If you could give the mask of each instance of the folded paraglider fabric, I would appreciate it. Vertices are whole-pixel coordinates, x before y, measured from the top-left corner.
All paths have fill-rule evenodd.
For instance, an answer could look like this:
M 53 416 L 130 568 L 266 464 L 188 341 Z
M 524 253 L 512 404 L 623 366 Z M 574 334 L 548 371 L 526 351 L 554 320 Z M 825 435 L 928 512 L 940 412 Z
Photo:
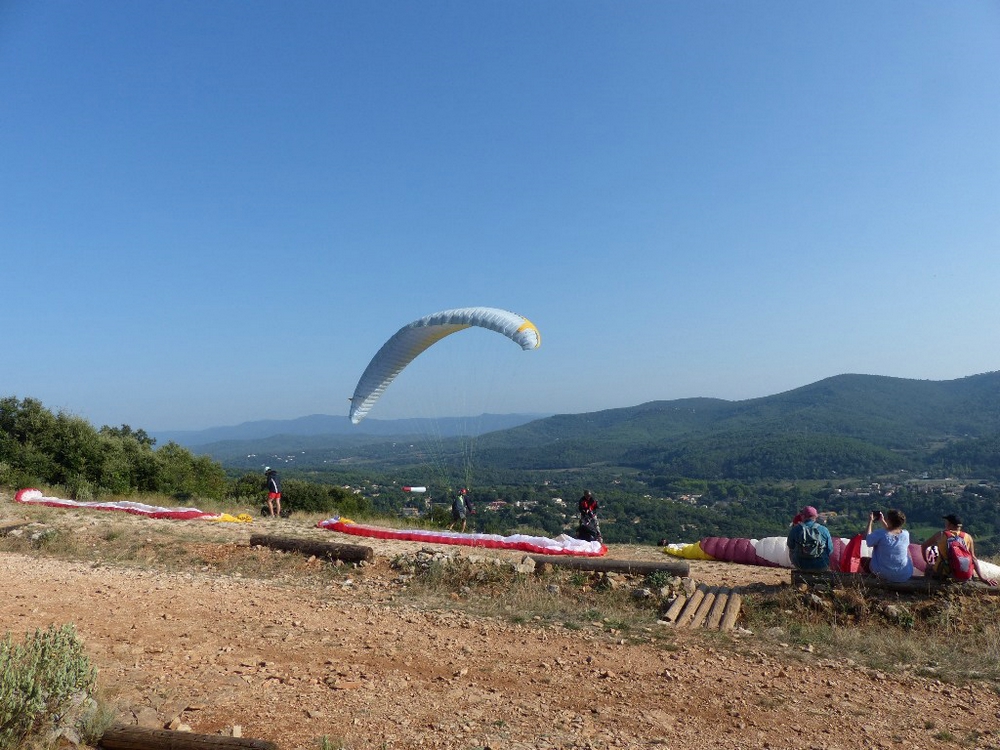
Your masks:
M 26 488 L 16 492 L 15 501 L 24 504 L 41 505 L 50 507 L 100 510 L 105 511 L 119 511 L 159 519 L 188 520 L 198 519 L 222 521 L 236 521 L 247 522 L 253 519 L 244 513 L 237 518 L 226 514 L 215 514 L 188 507 L 163 507 L 128 501 L 99 502 L 93 501 L 80 501 L 44 496 L 41 491 L 31 488 Z
M 475 533 L 471 534 L 438 530 L 408 529 L 393 529 L 355 523 L 336 517 L 319 522 L 318 527 L 349 534 L 377 538 L 500 549 L 518 550 L 536 554 L 554 555 L 603 556 L 608 550 L 601 542 L 580 540 L 566 535 L 550 538 L 516 534 L 509 536 Z

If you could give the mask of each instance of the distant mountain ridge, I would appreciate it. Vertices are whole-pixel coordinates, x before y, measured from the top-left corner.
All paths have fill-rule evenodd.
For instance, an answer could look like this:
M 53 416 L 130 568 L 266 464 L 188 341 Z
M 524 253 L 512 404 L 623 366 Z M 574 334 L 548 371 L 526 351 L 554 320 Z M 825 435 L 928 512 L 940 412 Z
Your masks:
M 478 450 L 489 454 L 497 466 L 564 468 L 584 462 L 607 462 L 689 476 L 744 478 L 800 478 L 851 470 L 863 472 L 886 470 L 893 465 L 925 464 L 941 446 L 1000 435 L 1000 373 L 995 372 L 948 381 L 925 381 L 869 375 L 840 375 L 776 395 L 737 402 L 706 398 L 651 402 L 634 407 L 577 415 L 560 415 L 481 438 Z M 804 467 L 810 462 L 817 467 L 811 471 Z
M 1000 371 L 948 381 L 915 380 L 873 375 L 843 374 L 772 396 L 740 401 L 705 398 L 671 400 L 588 413 L 535 417 L 512 415 L 506 427 L 502 417 L 481 421 L 482 429 L 475 433 L 477 466 L 503 471 L 560 470 L 602 466 L 630 467 L 650 476 L 677 476 L 747 480 L 808 479 L 878 475 L 902 471 L 976 472 L 1000 476 Z M 421 420 L 371 421 L 367 433 L 354 432 L 345 418 L 334 418 L 338 433 L 307 434 L 326 425 L 321 416 L 283 423 L 284 432 L 264 440 L 230 438 L 223 442 L 209 443 L 221 431 L 200 431 L 199 440 L 203 451 L 231 466 L 252 465 L 247 454 L 296 452 L 296 466 L 327 470 L 331 464 L 389 470 L 418 465 L 427 457 L 420 436 L 435 435 L 437 456 L 452 454 L 458 461 L 464 452 L 460 437 L 448 438 L 443 424 L 420 424 Z M 229 435 L 251 432 L 250 427 L 238 426 Z M 446 428 L 465 436 L 457 421 Z M 273 424 L 254 427 L 259 435 Z
M 264 440 L 284 436 L 343 436 L 350 437 L 422 435 L 431 432 L 446 437 L 466 435 L 475 436 L 488 432 L 512 428 L 548 415 L 509 414 L 505 415 L 484 414 L 474 417 L 448 417 L 435 420 L 425 419 L 381 420 L 369 418 L 354 426 L 346 416 L 315 414 L 294 419 L 249 421 L 236 425 L 184 431 L 160 431 L 150 433 L 160 446 L 171 441 L 186 447 L 197 447 L 219 442 Z

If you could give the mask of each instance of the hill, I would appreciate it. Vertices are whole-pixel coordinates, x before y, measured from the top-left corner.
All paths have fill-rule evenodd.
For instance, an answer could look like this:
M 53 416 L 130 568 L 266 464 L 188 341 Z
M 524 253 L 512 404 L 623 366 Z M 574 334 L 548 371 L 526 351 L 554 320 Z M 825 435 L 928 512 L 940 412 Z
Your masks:
M 149 433 L 160 444 L 172 442 L 188 447 L 243 441 L 271 440 L 275 438 L 290 439 L 312 436 L 339 436 L 364 442 L 370 437 L 388 437 L 404 435 L 420 435 L 432 430 L 445 437 L 478 434 L 515 427 L 547 415 L 530 415 L 514 414 L 502 415 L 484 414 L 474 417 L 443 418 L 439 420 L 417 419 L 391 420 L 366 419 L 356 426 L 344 416 L 316 414 L 289 420 L 262 420 L 246 422 L 236 425 L 184 431 L 161 431 Z
M 499 471 L 575 469 L 602 465 L 628 467 L 653 474 L 748 481 L 795 479 L 828 479 L 836 477 L 908 472 L 971 473 L 995 478 L 1000 472 L 996 449 L 1000 441 L 1000 373 L 995 372 L 948 381 L 929 381 L 856 374 L 839 375 L 777 395 L 742 401 L 701 398 L 651 402 L 637 406 L 583 414 L 550 416 L 479 435 L 475 444 L 477 467 Z M 387 421 L 384 435 L 283 435 L 264 440 L 202 444 L 201 450 L 228 464 L 238 464 L 250 454 L 296 452 L 296 464 L 301 468 L 356 463 L 387 470 L 419 462 L 426 451 L 419 438 L 402 445 L 385 440 L 392 431 L 403 437 L 408 429 L 420 427 L 426 436 L 428 426 Z M 465 441 L 443 441 L 438 453 L 458 462 L 466 452 Z

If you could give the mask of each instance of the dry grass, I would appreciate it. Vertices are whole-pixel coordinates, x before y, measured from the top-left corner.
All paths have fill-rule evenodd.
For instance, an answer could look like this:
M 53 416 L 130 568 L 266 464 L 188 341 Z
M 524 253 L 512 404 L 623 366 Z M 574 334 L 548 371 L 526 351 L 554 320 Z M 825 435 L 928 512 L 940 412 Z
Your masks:
M 956 586 L 929 593 L 904 594 L 855 586 L 823 591 L 806 591 L 789 585 L 756 592 L 744 598 L 744 611 L 748 627 L 773 646 L 795 646 L 825 656 L 850 659 L 874 669 L 889 671 L 907 671 L 959 683 L 969 680 L 987 680 L 1000 687 L 1000 598 L 976 590 Z
M 633 593 L 645 583 L 642 577 L 612 576 L 554 568 L 529 574 L 516 572 L 511 565 L 473 564 L 467 558 L 456 556 L 437 561 L 422 569 L 402 565 L 405 572 L 414 575 L 403 597 L 411 603 L 419 602 L 426 606 L 463 610 L 477 616 L 500 618 L 515 622 L 564 627 L 573 630 L 599 630 L 619 638 L 646 640 L 672 638 L 673 632 L 655 624 L 662 603 L 658 598 L 637 599 Z
M 614 577 L 556 568 L 534 574 L 516 573 L 509 564 L 474 564 L 460 554 L 420 569 L 389 570 L 387 561 L 363 570 L 336 566 L 291 553 L 252 547 L 245 540 L 260 528 L 234 529 L 235 525 L 200 522 L 159 523 L 115 513 L 76 512 L 41 507 L 9 506 L 8 519 L 36 522 L 19 536 L 0 537 L 0 550 L 86 561 L 95 566 L 112 565 L 171 571 L 192 570 L 322 587 L 346 577 L 386 576 L 402 580 L 394 585 L 394 601 L 428 608 L 459 609 L 475 615 L 577 630 L 599 631 L 617 639 L 658 641 L 669 649 L 679 635 L 656 621 L 664 603 L 658 597 L 638 598 L 633 594 L 638 587 L 658 589 L 663 581 L 646 581 L 639 577 Z M 874 593 L 855 587 L 819 592 L 819 603 L 807 593 L 788 586 L 759 586 L 745 594 L 743 625 L 754 633 L 753 648 L 806 656 L 802 648 L 833 658 L 847 658 L 875 669 L 933 675 L 945 681 L 988 680 L 1000 686 L 1000 597 L 955 588 L 932 594 Z M 294 515 L 287 524 L 268 528 L 306 535 L 324 515 Z M 683 637 L 710 638 L 716 647 L 744 648 L 751 641 L 716 633 L 690 632 Z

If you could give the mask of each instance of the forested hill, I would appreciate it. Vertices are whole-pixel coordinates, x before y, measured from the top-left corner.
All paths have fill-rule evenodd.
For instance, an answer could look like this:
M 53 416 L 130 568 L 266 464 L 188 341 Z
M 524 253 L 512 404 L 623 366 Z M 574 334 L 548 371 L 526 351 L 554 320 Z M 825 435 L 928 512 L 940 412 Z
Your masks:
M 500 471 L 553 470 L 616 466 L 635 468 L 648 478 L 681 477 L 751 481 L 822 479 L 894 474 L 899 470 L 1000 480 L 1000 371 L 948 381 L 928 381 L 866 375 L 840 375 L 776 395 L 741 401 L 701 398 L 651 402 L 637 406 L 583 414 L 559 415 L 480 435 L 474 440 L 476 467 Z M 249 468 L 260 462 L 253 454 L 277 455 L 294 451 L 298 468 L 326 471 L 332 465 L 392 470 L 427 462 L 427 428 L 422 435 L 404 422 L 384 427 L 396 435 L 277 435 L 267 439 L 228 441 L 199 447 L 231 468 Z M 447 463 L 450 453 L 456 463 L 466 460 L 471 441 L 467 438 L 435 439 L 435 460 Z
M 949 467 L 986 472 L 996 463 L 996 451 L 989 449 L 1000 441 L 1000 373 L 996 372 L 949 381 L 925 381 L 866 375 L 841 375 L 774 396 L 736 402 L 714 399 L 692 399 L 652 402 L 638 406 L 585 414 L 556 416 L 479 438 L 479 456 L 500 468 L 566 468 L 598 463 L 613 463 L 682 476 L 751 479 L 782 478 L 827 478 L 839 474 L 864 474 Z

